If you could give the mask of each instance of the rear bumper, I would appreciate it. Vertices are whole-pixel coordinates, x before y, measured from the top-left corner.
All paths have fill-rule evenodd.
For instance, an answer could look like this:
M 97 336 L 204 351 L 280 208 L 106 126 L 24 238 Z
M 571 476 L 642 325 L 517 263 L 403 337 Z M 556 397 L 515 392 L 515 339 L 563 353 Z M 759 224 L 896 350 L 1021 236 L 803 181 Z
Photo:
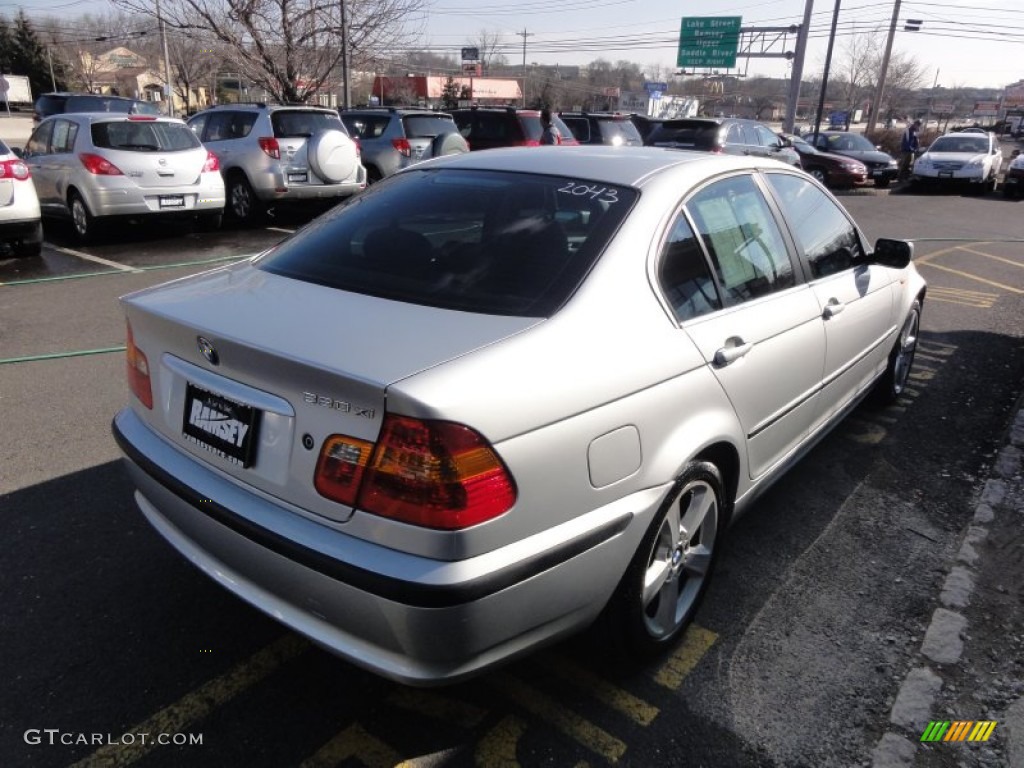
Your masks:
M 147 215 L 170 216 L 217 212 L 223 210 L 225 203 L 225 193 L 223 183 L 218 174 L 203 174 L 205 178 L 201 184 L 162 188 L 143 188 L 121 184 L 81 189 L 91 213 L 96 217 L 113 216 L 132 216 Z
M 641 513 L 656 506 L 663 489 L 650 489 L 587 516 L 586 526 L 574 525 L 571 536 L 557 537 L 546 531 L 542 545 L 528 540 L 464 561 L 438 561 L 397 551 L 344 534 L 341 525 L 314 520 L 229 479 L 172 446 L 127 409 L 116 416 L 112 430 L 126 457 L 141 511 L 158 532 L 207 575 L 248 602 L 322 646 L 373 672 L 405 683 L 421 685 L 454 682 L 590 623 L 600 612 L 629 561 L 647 516 Z
M 34 239 L 39 232 L 40 219 L 37 213 L 35 218 L 12 220 L 8 220 L 0 219 L 0 240 L 17 239 L 29 238 Z
M 311 171 L 303 171 L 307 182 L 287 180 L 289 175 L 280 169 L 263 171 L 249 176 L 255 194 L 264 202 L 276 202 L 341 198 L 349 197 L 365 189 L 366 185 L 366 169 L 361 163 L 350 179 L 337 184 L 311 183 L 307 180 L 314 177 Z

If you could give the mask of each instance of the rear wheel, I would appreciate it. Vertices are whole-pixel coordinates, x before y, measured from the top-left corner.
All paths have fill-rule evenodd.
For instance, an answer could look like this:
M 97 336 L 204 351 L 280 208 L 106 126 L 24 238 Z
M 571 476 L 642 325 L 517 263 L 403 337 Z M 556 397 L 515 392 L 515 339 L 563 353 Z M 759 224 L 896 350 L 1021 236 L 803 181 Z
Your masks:
M 827 185 L 828 175 L 826 171 L 820 168 L 814 168 L 809 171 L 809 174 L 823 185 Z
M 90 212 L 82 196 L 76 191 L 71 191 L 69 201 L 72 223 L 76 239 L 81 243 L 89 243 L 95 241 L 99 234 L 100 226 L 96 219 Z
M 227 210 L 230 214 L 232 219 L 244 224 L 254 224 L 263 216 L 264 208 L 245 176 L 240 173 L 235 173 L 228 179 L 227 196 Z
M 710 579 L 717 552 L 717 546 L 724 523 L 725 498 L 722 477 L 715 465 L 705 462 L 696 462 L 687 466 L 679 477 L 644 537 L 612 600 L 609 616 L 617 626 L 628 649 L 640 655 L 659 653 L 679 637 L 696 612 Z
M 11 244 L 12 250 L 15 256 L 21 258 L 37 257 L 41 254 L 43 235 L 43 230 L 42 223 L 39 221 L 31 235 L 16 241 Z
M 874 401 L 881 406 L 895 402 L 905 389 L 912 366 L 918 341 L 921 307 L 919 301 L 915 300 L 909 310 L 896 342 L 890 353 L 887 369 L 877 384 L 873 394 Z

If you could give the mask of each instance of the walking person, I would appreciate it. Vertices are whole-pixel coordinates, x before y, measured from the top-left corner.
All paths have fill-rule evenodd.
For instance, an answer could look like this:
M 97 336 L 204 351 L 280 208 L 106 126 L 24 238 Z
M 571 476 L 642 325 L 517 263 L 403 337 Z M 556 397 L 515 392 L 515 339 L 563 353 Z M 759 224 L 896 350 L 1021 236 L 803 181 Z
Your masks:
M 551 109 L 545 108 L 541 112 L 540 119 L 542 130 L 540 141 L 540 145 L 557 145 L 561 143 L 561 137 L 558 129 L 552 123 Z
M 919 147 L 919 140 L 918 133 L 921 126 L 921 120 L 914 120 L 906 129 L 903 135 L 901 145 L 901 156 L 898 175 L 899 181 L 906 181 L 910 175 L 916 153 Z

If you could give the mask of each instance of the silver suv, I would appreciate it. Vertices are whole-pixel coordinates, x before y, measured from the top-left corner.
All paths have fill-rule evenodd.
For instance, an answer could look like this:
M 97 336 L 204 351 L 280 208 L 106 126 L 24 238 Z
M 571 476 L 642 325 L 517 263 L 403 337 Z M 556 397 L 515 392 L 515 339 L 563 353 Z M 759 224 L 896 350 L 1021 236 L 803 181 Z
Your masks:
M 251 223 L 260 219 L 268 207 L 283 203 L 314 200 L 333 202 L 361 191 L 366 185 L 366 172 L 360 161 L 360 147 L 349 136 L 336 111 L 330 109 L 303 105 L 272 105 L 254 103 L 221 105 L 199 112 L 187 122 L 206 146 L 217 155 L 225 181 L 227 201 L 225 213 L 237 221 Z
M 468 152 L 469 145 L 459 132 L 451 114 L 420 109 L 388 108 L 347 110 L 341 113 L 341 119 L 351 135 L 359 140 L 369 183 L 380 180 L 411 164 L 433 157 Z

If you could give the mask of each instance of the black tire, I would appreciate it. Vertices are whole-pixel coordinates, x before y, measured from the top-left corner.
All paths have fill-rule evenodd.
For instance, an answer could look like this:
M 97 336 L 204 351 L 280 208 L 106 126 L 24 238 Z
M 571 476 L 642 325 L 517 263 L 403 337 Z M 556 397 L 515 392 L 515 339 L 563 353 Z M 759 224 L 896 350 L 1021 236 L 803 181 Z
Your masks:
M 204 232 L 210 232 L 219 230 L 222 226 L 223 216 L 222 212 L 210 213 L 200 214 L 196 216 L 196 225 L 198 230 Z
M 14 256 L 20 258 L 26 258 L 37 257 L 41 255 L 43 236 L 43 230 L 42 223 L 38 222 L 32 235 L 13 242 L 11 246 Z
M 882 177 L 875 180 L 874 185 L 877 188 L 883 189 L 889 186 L 891 180 L 887 177 Z
M 695 462 L 688 465 L 678 477 L 643 538 L 609 605 L 607 616 L 622 642 L 623 650 L 642 657 L 649 657 L 664 652 L 680 637 L 696 613 L 711 577 L 727 516 L 727 505 L 721 473 L 712 463 Z M 691 532 L 682 529 L 687 517 L 697 523 Z
M 824 169 L 815 167 L 808 171 L 809 174 L 823 185 L 827 186 L 828 182 L 828 173 Z
M 69 207 L 71 214 L 72 226 L 75 238 L 79 243 L 88 244 L 96 241 L 100 234 L 101 226 L 97 219 L 93 216 L 83 198 L 77 191 L 72 190 L 69 196 Z
M 231 175 L 228 180 L 226 193 L 227 201 L 225 212 L 236 222 L 247 225 L 252 225 L 261 221 L 265 213 L 265 207 L 256 195 L 244 174 L 237 172 Z
M 376 166 L 369 165 L 366 166 L 367 184 L 369 186 L 382 180 L 382 176 L 379 170 Z
M 878 405 L 882 406 L 894 403 L 905 389 L 912 366 L 918 341 L 920 324 L 921 306 L 919 301 L 915 300 L 912 304 L 896 341 L 890 353 L 886 370 L 877 383 L 872 393 L 872 400 Z

